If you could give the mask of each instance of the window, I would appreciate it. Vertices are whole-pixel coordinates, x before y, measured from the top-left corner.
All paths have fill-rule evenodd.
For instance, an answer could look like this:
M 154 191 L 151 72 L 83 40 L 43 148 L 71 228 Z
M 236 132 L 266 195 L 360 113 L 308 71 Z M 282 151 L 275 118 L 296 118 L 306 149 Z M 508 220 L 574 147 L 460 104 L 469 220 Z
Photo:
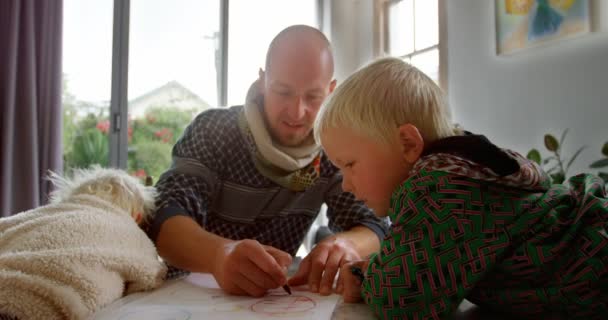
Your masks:
M 64 5 L 63 50 L 63 92 L 62 96 L 63 110 L 63 121 L 64 169 L 76 167 L 87 167 L 94 163 L 104 166 L 109 165 L 109 154 L 108 133 L 110 129 L 109 110 L 111 93 L 113 5 L 111 1 L 95 1 L 65 0 Z
M 95 0 L 84 2 L 77 0 L 64 0 L 64 96 L 64 165 L 66 170 L 97 164 L 127 169 L 131 174 L 142 177 L 151 176 L 156 180 L 170 165 L 171 148 L 194 116 L 207 108 L 243 103 L 249 86 L 257 77 L 259 68 L 264 66 L 266 50 L 272 37 L 286 26 L 293 24 L 317 25 L 317 0 L 266 0 L 262 2 L 243 0 L 177 0 L 169 2 L 160 0 Z
M 163 0 L 131 0 L 129 26 L 128 100 L 127 139 L 128 150 L 127 157 L 127 169 L 133 175 L 144 178 L 150 175 L 156 182 L 161 174 L 169 168 L 171 161 L 171 149 L 186 127 L 197 114 L 218 104 L 218 70 L 215 57 L 219 49 L 220 19 L 220 0 L 174 0 L 169 3 Z
M 443 83 L 440 61 L 439 0 L 378 0 L 377 5 L 377 24 L 380 40 L 377 44 L 379 50 L 378 54 L 399 57 L 414 65 L 438 83 Z
M 257 80 L 259 68 L 264 68 L 266 51 L 271 40 L 276 34 L 289 25 L 302 24 L 317 27 L 317 1 L 309 0 L 266 0 L 262 1 L 240 0 L 231 0 L 229 9 L 228 72 L 228 105 L 244 104 L 247 91 L 253 81 Z

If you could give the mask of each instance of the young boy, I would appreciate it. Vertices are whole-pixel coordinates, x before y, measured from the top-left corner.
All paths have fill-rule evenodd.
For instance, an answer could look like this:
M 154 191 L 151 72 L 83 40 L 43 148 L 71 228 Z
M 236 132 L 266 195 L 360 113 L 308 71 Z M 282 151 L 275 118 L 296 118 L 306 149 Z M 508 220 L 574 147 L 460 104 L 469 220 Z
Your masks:
M 340 270 L 344 281 L 342 292 L 347 302 L 363 299 L 381 319 L 440 319 L 450 315 L 465 298 L 482 307 L 528 317 L 542 315 L 554 318 L 601 318 L 608 312 L 608 203 L 602 180 L 590 175 L 572 177 L 567 184 L 551 186 L 546 174 L 536 165 L 514 152 L 496 147 L 483 136 L 463 132 L 453 125 L 441 91 L 434 82 L 417 69 L 398 59 L 386 58 L 372 63 L 349 77 L 334 93 L 319 113 L 315 126 L 315 134 L 330 159 L 343 172 L 343 187 L 372 208 L 378 216 L 390 216 L 392 225 L 378 252 L 370 257 L 369 261 L 347 264 Z M 361 282 L 351 273 L 352 266 L 362 266 L 365 274 Z

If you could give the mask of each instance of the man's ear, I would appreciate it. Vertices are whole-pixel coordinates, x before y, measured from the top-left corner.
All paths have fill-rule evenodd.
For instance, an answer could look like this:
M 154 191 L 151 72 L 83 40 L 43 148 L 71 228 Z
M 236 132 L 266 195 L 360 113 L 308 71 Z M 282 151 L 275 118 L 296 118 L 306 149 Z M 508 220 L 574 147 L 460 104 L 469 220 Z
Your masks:
M 264 93 L 265 91 L 265 72 L 260 68 L 259 67 L 258 75 L 258 79 L 257 84 L 259 92 Z
M 411 124 L 405 124 L 398 127 L 399 135 L 399 141 L 403 149 L 404 158 L 407 163 L 412 164 L 416 162 L 421 156 L 424 149 L 424 141 L 417 127 Z
M 337 80 L 335 79 L 330 82 L 329 91 L 329 93 L 332 93 L 334 90 L 337 84 Z

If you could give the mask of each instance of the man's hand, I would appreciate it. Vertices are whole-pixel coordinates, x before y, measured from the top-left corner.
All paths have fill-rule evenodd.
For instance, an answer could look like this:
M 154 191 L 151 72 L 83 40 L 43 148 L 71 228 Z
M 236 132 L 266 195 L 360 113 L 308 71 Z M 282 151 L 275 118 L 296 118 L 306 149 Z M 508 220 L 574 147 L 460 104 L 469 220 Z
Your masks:
M 289 285 L 302 285 L 307 283 L 311 292 L 318 292 L 322 295 L 328 295 L 332 293 L 332 288 L 335 276 L 342 264 L 349 261 L 360 260 L 361 258 L 352 240 L 334 236 L 317 244 L 307 257 L 303 259 L 296 274 L 288 281 Z M 339 275 L 337 288 L 340 289 L 342 285 L 342 275 Z
M 286 272 L 287 268 L 291 263 L 292 258 L 289 254 L 276 248 L 269 246 L 265 246 L 254 240 L 243 240 L 239 241 L 229 242 L 219 248 L 215 255 L 215 261 L 212 273 L 222 289 L 228 293 L 239 295 L 247 295 L 259 297 L 265 294 L 267 290 L 279 287 L 287 283 Z
M 357 261 L 354 261 L 343 264 L 340 270 L 340 274 L 343 281 L 343 287 L 337 292 L 342 294 L 343 298 L 346 303 L 356 303 L 362 301 L 361 292 L 361 280 L 358 275 L 353 274 L 352 269 L 353 267 L 357 268 L 362 271 L 362 274 L 366 274 L 365 273 L 369 264 L 369 260 L 361 260 Z

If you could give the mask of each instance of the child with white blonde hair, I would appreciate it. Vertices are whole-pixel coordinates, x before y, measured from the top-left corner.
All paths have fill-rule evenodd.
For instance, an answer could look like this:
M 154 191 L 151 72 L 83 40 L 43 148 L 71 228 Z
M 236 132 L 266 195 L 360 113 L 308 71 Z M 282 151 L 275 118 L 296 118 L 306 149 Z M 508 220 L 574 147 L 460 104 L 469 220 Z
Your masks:
M 154 204 L 156 193 L 155 188 L 150 186 L 144 186 L 139 179 L 131 176 L 122 170 L 105 168 L 98 166 L 94 166 L 90 169 L 74 169 L 70 179 L 61 176 L 55 173 L 50 173 L 49 180 L 55 185 L 55 190 L 50 194 L 50 203 L 59 203 L 77 195 L 91 195 L 103 200 L 108 201 L 130 214 L 137 224 L 142 223 L 145 217 L 154 212 Z
M 448 107 L 438 86 L 418 69 L 398 59 L 383 57 L 353 74 L 335 90 L 318 114 L 315 124 L 315 136 L 330 159 L 343 173 L 343 189 L 352 193 L 375 211 L 376 215 L 390 217 L 392 225 L 378 252 L 367 260 L 348 263 L 341 268 L 342 285 L 337 288 L 347 302 L 364 300 L 381 319 L 438 319 L 450 316 L 465 298 L 482 307 L 528 317 L 548 314 L 556 318 L 601 318 L 608 310 L 608 222 L 608 202 L 602 179 L 584 174 L 573 177 L 564 185 L 551 185 L 547 175 L 535 164 L 513 151 L 499 148 L 482 136 L 463 131 L 453 125 Z M 358 268 L 364 269 L 358 278 Z
M 52 194 L 50 204 L 11 216 L 0 220 L 0 318 L 21 319 L 84 319 L 92 315 L 95 311 L 128 293 L 156 288 L 161 284 L 166 273 L 166 267 L 158 258 L 155 247 L 138 224 L 147 218 L 154 209 L 155 188 L 143 186 L 140 181 L 121 170 L 94 167 L 90 169 L 75 170 L 73 178 L 64 178 L 56 174 L 51 174 L 50 179 L 57 188 Z

